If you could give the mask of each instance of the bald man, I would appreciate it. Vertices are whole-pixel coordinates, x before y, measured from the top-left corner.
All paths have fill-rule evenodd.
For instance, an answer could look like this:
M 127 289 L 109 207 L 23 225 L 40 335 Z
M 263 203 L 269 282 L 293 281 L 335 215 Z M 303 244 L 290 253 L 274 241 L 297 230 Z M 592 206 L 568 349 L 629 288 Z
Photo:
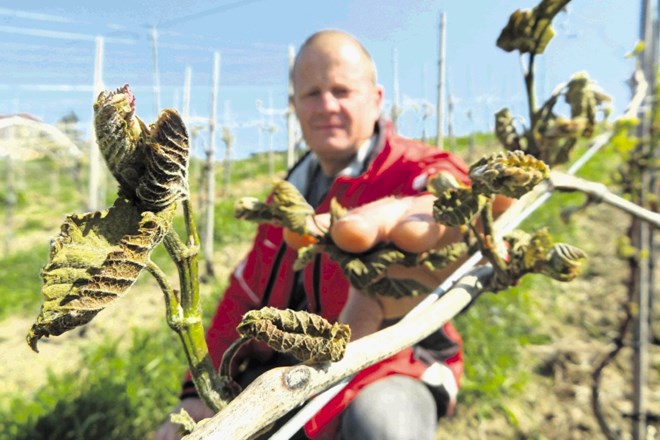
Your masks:
M 295 61 L 293 76 L 293 104 L 309 151 L 289 171 L 287 180 L 296 186 L 318 213 L 328 213 L 331 198 L 350 209 L 390 196 L 415 197 L 425 195 L 427 179 L 441 172 L 449 173 L 468 184 L 467 166 L 451 154 L 396 135 L 391 124 L 380 117 L 384 90 L 377 82 L 376 68 L 370 55 L 361 43 L 349 34 L 334 29 L 314 33 L 301 47 Z M 452 411 L 463 366 L 460 336 L 449 322 L 437 332 L 418 344 L 358 374 L 347 387 L 314 417 L 294 438 L 379 440 L 434 439 L 440 417 Z M 385 296 L 370 299 L 351 287 L 337 264 L 321 254 L 302 271 L 293 271 L 297 253 L 283 242 L 281 226 L 260 225 L 250 251 L 234 270 L 207 334 L 210 355 L 216 367 L 229 345 L 238 338 L 236 327 L 245 312 L 267 306 L 304 310 L 321 315 L 330 321 L 343 321 L 351 326 L 354 339 L 363 336 L 398 321 L 414 305 L 408 300 L 393 300 Z M 267 369 L 293 363 L 290 358 L 254 342 L 238 355 L 242 368 L 232 372 L 236 380 L 244 386 Z M 197 420 L 213 415 L 197 396 L 192 382 L 187 381 L 182 389 L 180 406 Z M 173 425 L 168 422 L 162 426 L 154 439 L 171 440 L 179 438 Z

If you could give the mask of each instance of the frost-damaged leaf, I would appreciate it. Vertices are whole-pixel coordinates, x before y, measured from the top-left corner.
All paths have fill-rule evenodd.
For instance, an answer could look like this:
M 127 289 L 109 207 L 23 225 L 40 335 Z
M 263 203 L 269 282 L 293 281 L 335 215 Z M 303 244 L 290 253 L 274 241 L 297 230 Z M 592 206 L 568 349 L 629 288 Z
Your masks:
M 596 112 L 602 108 L 606 116 L 610 113 L 611 98 L 602 92 L 595 83 L 588 76 L 587 72 L 581 72 L 573 75 L 567 86 L 565 99 L 571 108 L 571 117 L 579 129 L 578 134 L 587 138 L 592 136 L 595 128 L 596 120 Z
M 263 341 L 276 351 L 290 354 L 301 361 L 313 361 L 317 362 L 338 361 L 342 359 L 349 341 L 351 332 L 348 325 L 336 323 L 332 324 L 320 316 L 302 311 L 282 310 L 270 307 L 264 308 L 247 312 L 238 326 L 237 330 L 241 336 L 254 338 Z
M 275 217 L 281 220 L 282 225 L 299 234 L 307 234 L 307 219 L 311 216 L 315 214 L 314 208 L 309 204 L 295 186 L 284 180 L 277 180 L 274 185 L 272 203 L 272 211 Z
M 508 108 L 503 108 L 495 114 L 495 133 L 498 140 L 506 149 L 511 151 L 518 150 L 526 150 L 526 139 L 520 135 L 519 135 L 515 126 L 513 118 Z
M 175 210 L 175 204 L 158 213 L 140 210 L 127 199 L 118 198 L 110 209 L 81 215 L 74 215 L 67 218 L 58 237 L 53 240 L 48 263 L 42 270 L 42 293 L 44 300 L 40 313 L 27 336 L 27 343 L 37 352 L 37 341 L 42 337 L 60 334 L 87 323 L 114 300 L 123 295 L 136 280 L 140 272 L 146 265 L 150 252 L 162 239 L 169 229 Z
M 104 91 L 100 93 L 93 107 L 96 136 L 100 151 L 103 156 L 110 171 L 119 183 L 122 194 L 130 198 L 134 198 L 139 181 L 146 171 L 145 146 L 148 135 L 148 129 L 135 113 L 135 98 L 127 84 L 113 91 Z
M 146 147 L 146 172 L 140 179 L 136 193 L 139 200 L 147 209 L 157 211 L 183 198 L 188 197 L 188 188 L 187 177 L 189 150 L 189 144 L 187 131 L 184 122 L 175 110 L 167 109 L 160 113 L 156 122 L 150 126 L 150 135 Z
M 108 167 L 120 185 L 120 194 L 133 200 L 143 203 L 147 209 L 157 211 L 188 195 L 187 176 L 189 149 L 187 130 L 181 118 L 175 110 L 168 109 L 161 112 L 156 122 L 148 128 L 135 114 L 135 98 L 126 84 L 113 92 L 105 91 L 100 93 L 94 106 L 96 135 L 100 150 Z
M 574 280 L 580 273 L 584 262 L 587 258 L 587 254 L 581 249 L 566 243 L 559 243 L 554 245 L 552 249 L 547 256 L 547 263 L 543 267 L 542 273 L 556 280 L 565 282 Z
M 433 204 L 433 212 L 434 218 L 437 222 L 447 226 L 454 227 L 463 225 L 469 222 L 478 214 L 488 201 L 488 198 L 479 193 L 475 193 L 471 188 L 451 188 L 440 194 Z
M 417 296 L 430 293 L 433 289 L 413 279 L 397 279 L 385 277 L 371 284 L 365 289 L 365 293 L 374 296 L 376 295 L 385 296 L 397 299 L 405 297 Z
M 449 244 L 439 249 L 434 249 L 422 254 L 419 263 L 430 270 L 435 271 L 445 268 L 459 259 L 467 255 L 469 250 L 468 245 L 464 242 L 459 242 L 455 243 Z
M 530 191 L 537 184 L 549 177 L 549 168 L 544 162 L 519 150 L 512 152 L 496 153 L 481 159 L 471 166 L 469 174 L 473 184 L 473 190 L 489 196 L 493 194 L 502 194 L 509 197 L 518 198 Z
M 351 285 L 360 290 L 364 290 L 372 283 L 386 274 L 388 268 L 394 264 L 405 264 L 407 255 L 392 244 L 386 243 L 381 243 L 372 249 L 366 252 L 358 254 L 347 252 L 332 244 L 325 246 L 325 250 L 329 255 L 332 260 L 337 262 L 341 267 L 344 274 Z
M 318 244 L 312 244 L 312 245 L 301 247 L 297 252 L 297 257 L 293 267 L 294 270 L 297 271 L 301 270 L 313 261 L 316 256 L 322 252 L 322 247 Z
M 235 217 L 260 223 L 270 223 L 283 226 L 299 234 L 308 234 L 307 225 L 307 220 L 315 214 L 314 208 L 308 204 L 296 187 L 289 182 L 282 180 L 278 180 L 274 182 L 272 197 L 269 203 L 263 203 L 252 197 L 241 198 L 235 207 Z
M 563 243 L 554 243 L 551 236 L 546 228 L 542 228 L 531 234 L 521 230 L 515 230 L 505 236 L 504 240 L 508 243 L 508 250 L 509 260 L 504 271 L 497 271 L 492 279 L 489 288 L 495 291 L 502 290 L 516 284 L 520 278 L 529 273 L 540 273 L 559 281 L 565 282 L 573 280 L 578 276 L 587 257 L 584 251 L 574 246 Z
M 570 0 L 542 0 L 537 6 L 532 9 L 517 10 L 510 16 L 509 21 L 501 33 L 497 40 L 497 46 L 508 52 L 516 50 L 522 53 L 542 54 L 554 35 L 554 31 L 551 25 L 552 20 L 557 13 L 568 4 Z
M 265 222 L 270 223 L 279 223 L 271 211 L 270 206 L 253 197 L 244 197 L 239 199 L 234 208 L 234 218 L 252 221 L 259 223 Z
M 454 175 L 449 172 L 442 171 L 429 178 L 427 186 L 429 191 L 430 192 L 437 197 L 438 195 L 443 193 L 448 190 L 458 188 L 466 188 L 468 186 L 457 180 L 457 179 Z

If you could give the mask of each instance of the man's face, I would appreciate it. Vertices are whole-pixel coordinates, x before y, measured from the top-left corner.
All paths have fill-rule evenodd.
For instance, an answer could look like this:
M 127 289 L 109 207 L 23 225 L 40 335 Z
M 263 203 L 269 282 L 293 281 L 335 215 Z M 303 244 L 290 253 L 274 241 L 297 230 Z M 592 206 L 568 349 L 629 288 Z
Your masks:
M 379 116 L 382 100 L 382 88 L 374 84 L 373 73 L 365 56 L 354 45 L 337 43 L 328 45 L 307 47 L 299 58 L 294 75 L 294 94 L 293 101 L 306 143 L 319 157 L 323 167 L 324 163 L 335 173 L 347 165 L 361 144 L 372 135 L 375 123 Z

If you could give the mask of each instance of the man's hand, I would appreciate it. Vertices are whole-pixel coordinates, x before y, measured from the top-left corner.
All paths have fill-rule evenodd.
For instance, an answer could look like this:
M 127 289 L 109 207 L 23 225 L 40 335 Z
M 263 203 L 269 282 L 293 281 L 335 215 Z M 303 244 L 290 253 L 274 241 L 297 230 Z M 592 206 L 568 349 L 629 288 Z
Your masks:
M 215 414 L 213 411 L 207 407 L 201 399 L 194 397 L 189 397 L 182 400 L 178 406 L 171 412 L 178 413 L 181 409 L 185 409 L 192 418 L 197 422 L 203 419 L 211 417 Z M 154 435 L 153 440 L 178 440 L 182 438 L 182 435 L 180 431 L 180 426 L 173 423 L 169 419 L 162 424 L 158 431 Z
M 380 242 L 390 242 L 400 249 L 409 252 L 418 253 L 433 249 L 441 248 L 462 238 L 462 234 L 458 228 L 451 228 L 436 222 L 433 216 L 433 203 L 435 198 L 432 194 L 397 198 L 389 197 L 355 208 L 339 219 L 330 230 L 333 241 L 337 246 L 349 252 L 365 252 Z M 407 297 L 396 299 L 385 295 L 368 298 L 351 287 L 347 304 L 342 313 L 342 320 L 352 326 L 367 327 L 363 321 L 365 313 L 373 322 L 364 331 L 357 332 L 361 336 L 377 330 L 376 315 L 381 319 L 399 318 L 404 315 L 423 299 L 423 296 Z M 425 267 L 406 267 L 399 265 L 393 265 L 388 270 L 387 276 L 396 279 L 412 279 L 433 289 L 444 280 L 454 269 L 454 265 L 439 271 L 432 271 Z

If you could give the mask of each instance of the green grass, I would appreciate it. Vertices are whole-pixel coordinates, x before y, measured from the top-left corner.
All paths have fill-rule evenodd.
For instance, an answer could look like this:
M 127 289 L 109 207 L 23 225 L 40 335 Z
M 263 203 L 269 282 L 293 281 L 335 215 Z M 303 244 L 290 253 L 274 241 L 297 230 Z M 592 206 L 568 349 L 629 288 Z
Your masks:
M 4 319 L 10 316 L 18 314 L 32 314 L 37 315 L 41 301 L 41 281 L 39 275 L 41 267 L 47 262 L 49 243 L 43 243 L 28 249 L 15 252 L 4 258 L 0 259 L 0 302 L 0 319 Z
M 185 367 L 185 359 L 172 332 L 165 328 L 153 333 L 137 330 L 133 333 L 131 346 L 127 349 L 121 349 L 118 341 L 107 340 L 85 353 L 79 371 L 61 374 L 53 372 L 49 375 L 47 384 L 39 389 L 31 401 L 5 396 L 9 402 L 6 409 L 0 412 L 0 438 L 18 440 L 87 440 L 91 439 L 126 440 L 150 438 L 152 431 L 164 420 L 169 410 L 176 404 L 177 394 Z

